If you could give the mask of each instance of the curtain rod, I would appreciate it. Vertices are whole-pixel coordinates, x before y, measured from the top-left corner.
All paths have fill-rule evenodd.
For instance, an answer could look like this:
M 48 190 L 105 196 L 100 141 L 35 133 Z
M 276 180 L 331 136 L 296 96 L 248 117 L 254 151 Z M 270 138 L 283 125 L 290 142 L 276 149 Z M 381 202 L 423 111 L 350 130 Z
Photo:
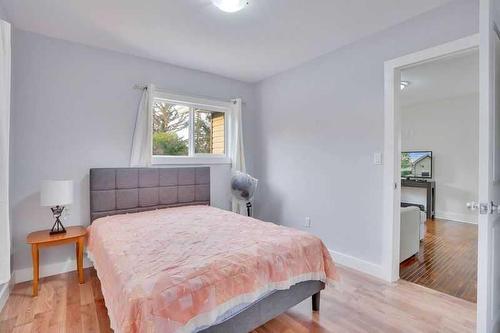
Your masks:
M 184 93 L 180 93 L 174 91 L 170 93 L 176 94 L 189 96 L 207 99 L 209 99 L 222 102 L 228 102 L 228 100 L 224 100 L 208 96 L 200 95 L 193 95 Z M 133 89 L 138 90 L 143 90 L 147 89 L 147 85 L 143 84 L 135 84 L 133 87 Z M 167 91 L 167 89 L 157 88 L 158 91 Z M 246 105 L 246 102 L 242 100 L 242 105 Z

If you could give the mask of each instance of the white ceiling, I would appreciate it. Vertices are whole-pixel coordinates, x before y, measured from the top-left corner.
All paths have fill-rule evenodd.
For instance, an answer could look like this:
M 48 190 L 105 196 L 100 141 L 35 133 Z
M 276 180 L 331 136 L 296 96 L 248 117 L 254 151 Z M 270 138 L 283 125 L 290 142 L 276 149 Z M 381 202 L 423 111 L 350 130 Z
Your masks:
M 475 50 L 418 65 L 401 71 L 401 76 L 402 80 L 410 82 L 409 86 L 402 91 L 400 100 L 401 106 L 406 106 L 461 96 L 479 92 L 479 52 Z
M 222 12 L 212 5 L 209 0 L 9 0 L 1 0 L 11 21 L 17 28 L 89 45 L 118 51 L 246 81 L 255 82 L 298 65 L 340 47 L 444 4 L 451 0 L 424 0 L 412 1 L 390 0 L 250 0 L 250 5 L 239 13 L 230 14 Z

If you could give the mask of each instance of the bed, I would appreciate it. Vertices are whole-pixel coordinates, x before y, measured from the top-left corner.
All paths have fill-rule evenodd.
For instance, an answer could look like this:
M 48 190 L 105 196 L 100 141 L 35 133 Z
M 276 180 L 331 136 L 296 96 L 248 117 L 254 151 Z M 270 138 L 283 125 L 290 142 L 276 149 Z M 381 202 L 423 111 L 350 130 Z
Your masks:
M 191 168 L 103 168 L 90 170 L 90 214 L 92 223 L 89 229 L 88 252 L 99 277 L 112 328 L 117 332 L 249 332 L 311 296 L 313 311 L 319 311 L 320 291 L 329 283 L 335 281 L 335 268 L 328 251 L 319 238 L 303 232 L 210 207 L 210 169 L 206 167 Z

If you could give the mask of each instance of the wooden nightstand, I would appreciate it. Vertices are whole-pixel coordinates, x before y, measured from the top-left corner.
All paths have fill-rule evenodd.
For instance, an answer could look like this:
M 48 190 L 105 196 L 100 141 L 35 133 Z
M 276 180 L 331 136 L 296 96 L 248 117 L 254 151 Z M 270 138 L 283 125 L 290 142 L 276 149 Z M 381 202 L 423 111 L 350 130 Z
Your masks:
M 33 296 L 38 296 L 39 272 L 39 248 L 44 247 L 60 245 L 74 242 L 76 247 L 76 254 L 78 275 L 80 284 L 84 284 L 83 263 L 84 242 L 87 234 L 86 228 L 80 226 L 66 227 L 67 232 L 63 234 L 50 235 L 48 230 L 39 231 L 31 233 L 27 236 L 27 243 L 32 245 L 33 273 Z

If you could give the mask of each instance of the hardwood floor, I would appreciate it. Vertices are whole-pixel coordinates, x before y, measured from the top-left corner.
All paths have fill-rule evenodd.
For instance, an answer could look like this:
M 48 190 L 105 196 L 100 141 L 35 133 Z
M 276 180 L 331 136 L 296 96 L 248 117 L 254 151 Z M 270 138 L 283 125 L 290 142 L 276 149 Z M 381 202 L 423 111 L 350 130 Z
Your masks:
M 420 244 L 420 250 L 417 256 L 408 259 L 400 264 L 400 277 L 405 280 L 458 297 L 476 303 L 477 293 L 477 225 L 465 223 L 460 223 L 444 220 L 436 219 L 426 221 L 427 229 L 424 239 Z
M 341 281 L 321 293 L 321 311 L 313 314 L 309 299 L 255 330 L 254 333 L 361 332 L 385 333 L 396 332 L 475 332 L 476 304 L 404 281 L 390 284 L 361 273 L 339 267 Z M 38 297 L 31 297 L 31 283 L 23 283 L 15 286 L 7 303 L 0 315 L 0 332 L 111 332 L 107 312 L 102 295 L 99 282 L 93 269 L 85 269 L 86 284 L 79 285 L 76 272 L 69 273 L 41 279 L 41 288 Z

